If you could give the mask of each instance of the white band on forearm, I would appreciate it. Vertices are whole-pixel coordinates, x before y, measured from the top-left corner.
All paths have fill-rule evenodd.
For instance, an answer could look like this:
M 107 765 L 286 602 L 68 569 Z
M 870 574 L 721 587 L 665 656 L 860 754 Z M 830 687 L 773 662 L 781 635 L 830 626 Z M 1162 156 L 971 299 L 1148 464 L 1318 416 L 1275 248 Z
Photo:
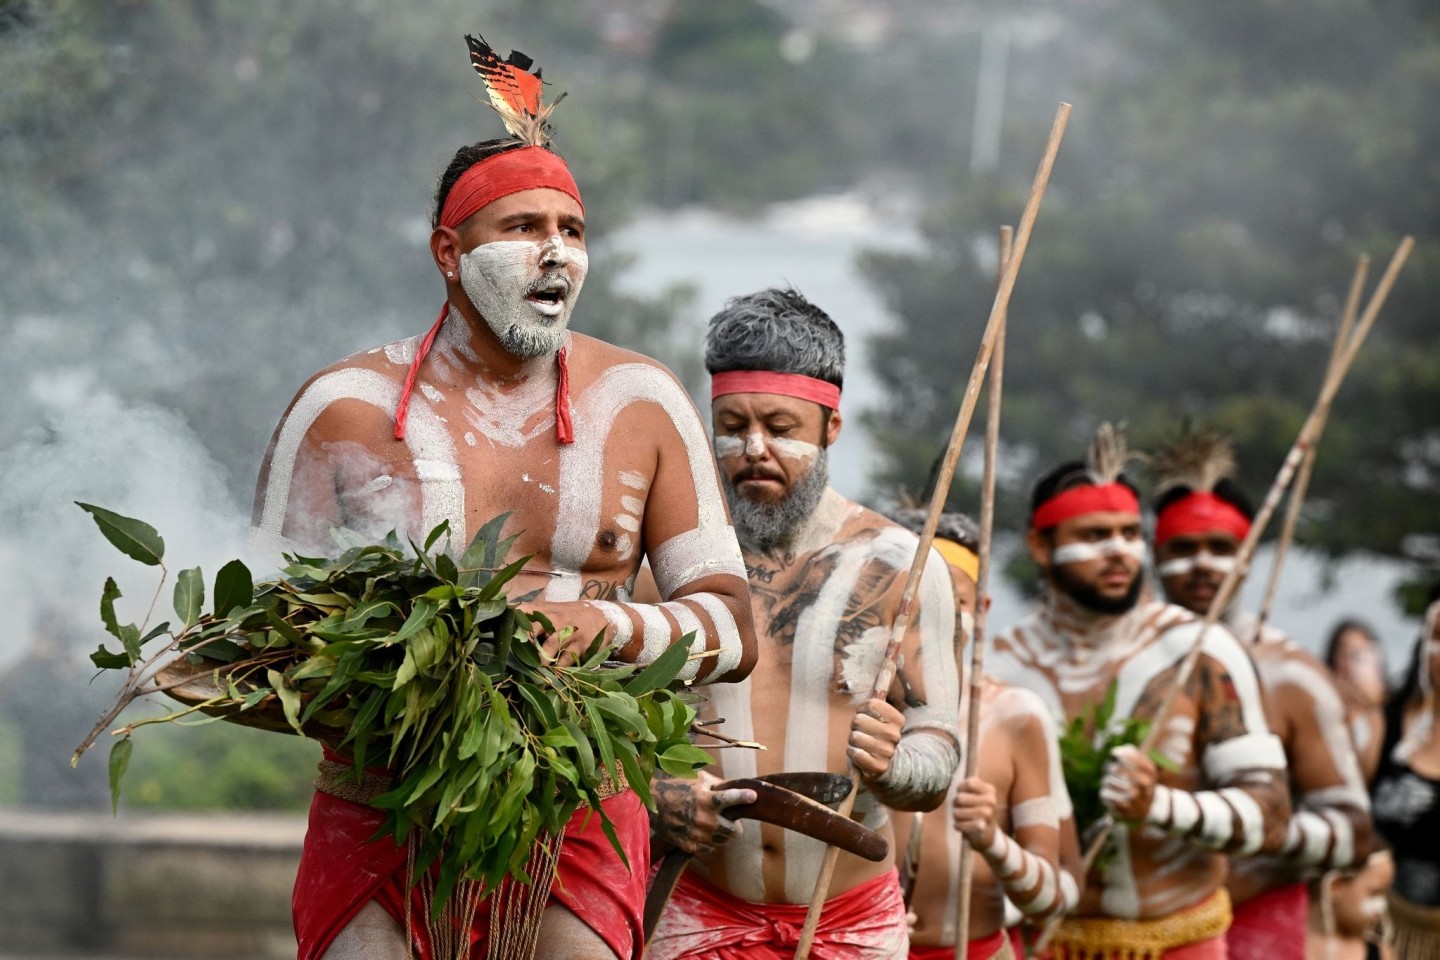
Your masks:
M 897 810 L 929 809 L 924 806 L 947 792 L 959 764 L 960 754 L 958 743 L 953 734 L 944 734 L 932 728 L 911 731 L 908 727 L 901 737 L 885 773 L 869 784 L 871 790 L 882 803 Z
M 1004 832 L 997 829 L 990 844 L 980 852 L 990 866 L 1011 902 L 1026 915 L 1032 917 L 1047 916 L 1063 906 L 1065 901 L 1064 880 L 1069 878 L 1071 888 L 1075 889 L 1074 881 L 1066 875 L 1059 878 L 1053 865 L 1028 851 Z M 1074 895 L 1078 901 L 1078 888 Z
M 718 642 L 714 669 L 710 675 L 719 678 L 734 669 L 741 660 L 742 643 L 733 615 L 724 600 L 716 594 L 698 593 L 679 600 L 656 605 L 609 601 L 591 601 L 591 605 L 604 615 L 610 627 L 610 641 L 619 650 L 634 640 L 635 619 L 639 620 L 643 628 L 641 649 L 633 662 L 644 665 L 654 661 L 680 637 L 692 631 L 696 634 L 691 647 L 692 653 L 708 649 L 710 633 L 690 603 L 702 609 L 713 625 L 713 634 Z M 685 682 L 692 682 L 709 660 L 697 659 L 688 662 L 678 677 Z M 674 619 L 678 634 L 665 615 L 667 611 Z

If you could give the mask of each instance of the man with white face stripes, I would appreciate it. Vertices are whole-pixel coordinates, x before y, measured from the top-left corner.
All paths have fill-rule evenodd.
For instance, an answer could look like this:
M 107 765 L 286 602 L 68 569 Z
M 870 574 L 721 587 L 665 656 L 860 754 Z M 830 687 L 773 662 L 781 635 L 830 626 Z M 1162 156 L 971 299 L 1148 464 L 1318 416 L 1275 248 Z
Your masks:
M 1256 675 L 1243 648 L 1224 626 L 1206 632 L 1198 665 L 1165 722 L 1157 745 L 1166 769 L 1131 744 L 1111 751 L 1101 784 L 1072 782 L 1069 789 L 1078 811 L 1102 806 L 1118 821 L 1110 841 L 1088 877 L 1078 907 L 1061 925 L 1054 941 L 1055 958 L 1162 957 L 1202 960 L 1223 957 L 1231 907 L 1224 886 L 1227 853 L 1247 855 L 1281 846 L 1289 810 L 1282 746 L 1267 728 Z M 1123 469 L 1129 457 L 1122 434 L 1104 424 L 1085 462 L 1068 463 L 1048 473 L 1035 487 L 1027 545 L 1045 580 L 1041 605 L 1008 634 L 998 637 L 987 664 L 1000 680 L 1038 694 L 1061 727 L 1092 724 L 1096 706 L 1114 695 L 1113 731 L 1124 718 L 1153 719 L 1198 635 L 1199 619 L 1188 610 L 1151 599 L 1144 589 L 1140 501 Z M 1079 823 L 1083 835 L 1093 824 Z
M 1323 871 L 1363 865 L 1373 845 L 1368 796 L 1347 723 L 1345 706 L 1325 667 L 1281 632 L 1267 626 L 1258 636 L 1258 621 L 1233 602 L 1222 616 L 1252 655 L 1261 682 L 1269 725 L 1285 746 L 1295 810 L 1288 824 L 1285 848 L 1277 854 L 1234 861 L 1226 884 L 1234 904 L 1234 922 L 1227 936 L 1230 960 L 1304 960 L 1309 909 L 1307 880 Z M 1155 546 L 1158 575 L 1168 600 L 1203 616 L 1222 580 L 1233 569 L 1240 544 L 1249 532 L 1253 510 L 1231 475 L 1235 463 L 1229 439 L 1212 431 L 1186 429 L 1152 457 L 1152 468 L 1157 475 Z
M 276 429 L 256 494 L 255 535 L 263 543 L 326 551 L 332 527 L 345 526 L 377 537 L 394 528 L 419 540 L 444 520 L 462 550 L 483 523 L 508 512 L 504 532 L 516 535 L 511 558 L 528 558 L 509 590 L 562 629 L 541 639 L 562 664 L 604 632 L 616 660 L 646 664 L 691 632 L 695 653 L 682 678 L 700 683 L 742 679 L 754 664 L 755 642 L 744 568 L 701 419 L 676 377 L 654 360 L 566 329 L 586 272 L 585 210 L 570 170 L 540 135 L 535 143 L 509 137 L 460 148 L 440 180 L 429 246 L 445 301 L 432 331 L 343 359 L 317 374 L 302 388 Z M 359 794 L 342 757 L 328 755 L 317 787 L 293 902 L 301 960 L 429 957 L 434 935 L 422 885 L 409 884 L 406 846 L 375 839 L 384 817 Z M 604 808 L 628 863 L 614 852 L 594 811 L 583 808 L 563 831 L 556 879 L 540 918 L 538 955 L 604 960 L 638 955 L 650 831 L 645 806 L 625 783 L 600 785 Z M 467 922 L 479 956 L 492 929 L 513 933 L 497 893 Z M 629 593 L 643 556 L 648 557 L 661 593 L 653 604 L 633 603 Z M 539 87 L 538 77 L 521 70 L 515 80 Z M 435 923 L 446 937 L 455 933 L 444 916 Z M 529 128 L 543 134 L 542 115 Z
M 826 452 L 839 436 L 844 339 L 833 321 L 796 291 L 772 289 L 733 299 L 710 321 L 705 362 L 712 375 L 712 417 L 716 452 L 748 572 L 759 645 L 757 668 L 745 681 L 711 687 L 702 712 L 738 737 L 763 743 L 765 751 L 729 749 L 719 754 L 720 776 L 727 779 L 793 771 L 860 772 L 856 816 L 891 840 L 889 809 L 929 810 L 943 803 L 959 758 L 956 722 L 958 679 L 953 643 L 954 599 L 944 559 L 931 553 L 903 644 L 895 682 L 882 698 L 871 697 L 918 541 L 913 533 L 838 494 L 827 483 Z M 743 832 L 715 813 L 742 799 L 693 780 L 656 784 L 658 837 L 700 855 L 679 883 L 648 947 L 650 959 L 763 960 L 792 957 L 824 856 L 823 843 L 767 824 L 746 824 Z M 880 864 L 842 853 L 835 867 L 811 955 L 818 960 L 888 960 L 906 955 L 907 932 L 892 843 L 891 854 Z

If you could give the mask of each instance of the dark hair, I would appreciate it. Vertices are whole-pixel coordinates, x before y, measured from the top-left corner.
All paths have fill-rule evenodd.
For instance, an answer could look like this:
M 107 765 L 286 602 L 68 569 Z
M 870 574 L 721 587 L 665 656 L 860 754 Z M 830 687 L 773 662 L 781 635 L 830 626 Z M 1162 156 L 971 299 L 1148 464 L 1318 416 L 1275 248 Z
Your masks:
M 936 530 L 936 537 L 949 540 L 977 553 L 979 549 L 980 531 L 977 522 L 966 514 L 955 512 L 946 512 L 941 514 Z M 898 507 L 885 512 L 885 516 L 918 536 L 922 532 L 927 513 L 926 509 Z
M 439 226 L 441 214 L 446 200 L 455 183 L 469 168 L 486 159 L 504 152 L 526 146 L 525 143 L 513 137 L 506 137 L 487 140 L 461 147 L 441 174 L 437 183 L 431 219 L 432 229 Z
M 1254 520 L 1255 511 L 1249 499 L 1234 481 L 1227 477 L 1219 480 L 1214 486 L 1211 492 L 1219 499 L 1228 503 L 1237 509 L 1249 520 Z M 1189 486 L 1179 485 L 1168 489 L 1155 500 L 1154 508 L 1157 515 L 1170 505 L 1194 492 Z
M 1420 671 L 1424 669 L 1426 638 L 1423 632 L 1424 624 L 1422 619 L 1422 634 L 1417 638 L 1402 682 L 1392 690 L 1385 704 L 1384 713 L 1386 726 L 1382 757 L 1388 756 L 1401 737 L 1405 712 L 1411 700 L 1418 694 Z M 1426 610 L 1440 598 L 1440 582 L 1437 582 L 1430 590 L 1425 606 Z
M 1069 461 L 1055 468 L 1040 478 L 1032 490 L 1030 514 L 1033 521 L 1034 514 L 1047 502 L 1065 491 L 1081 486 L 1094 485 L 1094 479 L 1087 464 L 1082 461 Z M 1116 478 L 1116 482 L 1127 488 L 1139 498 L 1139 491 L 1135 484 L 1122 473 Z
M 1383 650 L 1380 645 L 1376 633 L 1369 624 L 1359 619 L 1348 618 L 1338 621 L 1330 632 L 1324 648 L 1323 660 L 1327 667 L 1333 671 L 1337 669 L 1340 639 L 1347 631 L 1354 630 L 1364 633 L 1369 639 L 1372 645 L 1383 654 Z
M 845 354 L 843 334 L 830 317 L 793 288 L 768 288 L 751 294 L 732 298 L 710 319 L 705 342 L 705 366 L 710 374 L 740 370 L 760 370 L 798 374 L 821 380 L 843 388 Z

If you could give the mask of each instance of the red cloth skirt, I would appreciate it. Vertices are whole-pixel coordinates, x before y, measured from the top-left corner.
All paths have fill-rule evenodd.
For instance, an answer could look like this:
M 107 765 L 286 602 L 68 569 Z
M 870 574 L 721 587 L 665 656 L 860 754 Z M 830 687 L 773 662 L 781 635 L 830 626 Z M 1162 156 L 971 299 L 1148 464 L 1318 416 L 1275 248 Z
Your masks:
M 807 905 L 754 903 L 734 897 L 689 872 L 681 878 L 649 945 L 648 960 L 792 960 L 807 913 Z M 810 955 L 815 960 L 889 960 L 904 956 L 908 940 L 905 909 L 896 871 L 891 871 L 826 900 Z
M 998 954 L 1008 933 L 1011 939 L 1015 957 L 1024 958 L 1023 942 L 1017 927 L 1009 931 L 999 930 L 989 936 L 970 940 L 968 944 L 967 953 L 968 960 L 988 960 Z M 909 960 L 954 960 L 954 945 L 926 946 L 912 944 L 909 949 Z
M 1233 907 L 1233 920 L 1226 936 L 1230 960 L 1305 960 L 1309 905 L 1308 886 L 1302 882 L 1275 888 Z
M 388 837 L 372 841 L 384 822 L 383 812 L 317 791 L 312 802 L 308 827 L 292 899 L 292 915 L 299 946 L 298 960 L 319 960 L 342 929 L 373 898 L 404 929 L 404 905 L 407 899 L 407 850 Z M 642 939 L 642 920 L 649 855 L 649 820 L 637 795 L 628 790 L 601 802 L 635 871 L 626 868 L 602 832 L 600 817 L 587 807 L 576 812 L 565 828 L 549 903 L 562 904 L 599 935 L 622 960 L 639 956 Z M 419 889 L 408 892 L 417 954 L 422 960 L 432 960 Z M 472 957 L 484 957 L 490 917 L 483 903 L 471 928 Z

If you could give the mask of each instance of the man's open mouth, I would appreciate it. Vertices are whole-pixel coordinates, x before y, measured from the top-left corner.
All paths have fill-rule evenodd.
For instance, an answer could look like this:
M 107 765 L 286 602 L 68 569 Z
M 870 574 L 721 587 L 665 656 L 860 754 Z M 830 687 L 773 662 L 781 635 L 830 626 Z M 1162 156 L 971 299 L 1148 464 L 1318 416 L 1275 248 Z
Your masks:
M 549 315 L 558 315 L 561 310 L 568 295 L 570 285 L 567 280 L 561 277 L 544 277 L 530 288 L 524 299 L 533 305 L 542 313 Z

